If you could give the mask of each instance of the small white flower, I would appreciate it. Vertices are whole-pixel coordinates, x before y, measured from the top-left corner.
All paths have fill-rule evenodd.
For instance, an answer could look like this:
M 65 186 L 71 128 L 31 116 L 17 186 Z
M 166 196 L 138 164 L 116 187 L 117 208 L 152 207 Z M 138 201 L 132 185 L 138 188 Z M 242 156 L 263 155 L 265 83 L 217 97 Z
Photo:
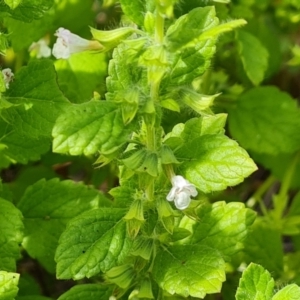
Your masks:
M 56 42 L 53 47 L 52 54 L 58 59 L 62 58 L 63 59 L 68 59 L 72 53 L 77 53 L 88 50 L 101 50 L 104 48 L 103 47 L 99 42 L 95 41 L 86 40 L 64 28 L 60 28 L 56 31 L 55 35 L 57 38 Z
M 9 83 L 13 80 L 14 74 L 11 70 L 10 68 L 5 68 L 7 69 L 3 69 L 2 72 L 6 88 L 7 89 L 9 89 Z
M 39 58 L 45 57 L 50 57 L 51 55 L 51 49 L 48 45 L 45 39 L 41 39 L 37 42 L 33 42 L 29 48 L 28 50 L 31 52 L 31 51 L 35 51 L 36 53 L 36 57 Z
M 174 201 L 175 205 L 178 209 L 182 210 L 186 209 L 189 205 L 191 201 L 191 196 L 193 197 L 197 196 L 198 193 L 194 185 L 188 181 L 183 177 L 178 175 L 172 177 L 172 188 L 166 198 L 169 201 Z

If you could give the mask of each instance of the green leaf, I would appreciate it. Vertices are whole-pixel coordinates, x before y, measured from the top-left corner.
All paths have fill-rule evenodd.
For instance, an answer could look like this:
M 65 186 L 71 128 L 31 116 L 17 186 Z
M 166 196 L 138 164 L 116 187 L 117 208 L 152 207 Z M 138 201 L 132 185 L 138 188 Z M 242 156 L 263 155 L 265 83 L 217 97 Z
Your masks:
M 52 128 L 57 117 L 65 110 L 69 103 L 59 89 L 56 80 L 56 73 L 52 61 L 44 59 L 42 60 L 33 60 L 25 67 L 21 68 L 19 72 L 16 74 L 14 82 L 11 83 L 10 88 L 6 94 L 6 99 L 15 105 L 3 111 L 2 114 L 4 119 L 9 121 L 12 127 L 21 135 L 28 136 L 35 139 L 46 137 L 50 140 Z
M 273 294 L 274 285 L 274 281 L 271 277 L 270 273 L 261 266 L 253 263 L 251 263 L 244 272 L 240 280 L 239 286 L 236 293 L 236 300 L 270 300 Z
M 108 286 L 104 286 L 100 284 L 82 284 L 73 287 L 58 298 L 58 300 L 93 300 L 108 299 L 112 294 L 112 288 Z
M 131 248 L 132 243 L 127 234 L 125 221 L 122 220 L 126 212 L 126 210 L 114 208 L 103 208 L 86 212 L 71 220 L 68 224 L 66 229 L 61 236 L 59 242 L 55 257 L 57 264 L 57 277 L 61 279 L 68 279 L 72 278 L 76 280 L 86 277 L 91 277 L 101 272 L 106 272 L 111 268 L 122 263 L 127 256 Z
M 48 181 L 43 179 L 29 187 L 26 191 L 18 204 L 18 208 L 22 211 L 24 218 L 25 231 L 23 243 L 23 246 L 30 256 L 36 259 L 50 272 L 55 272 L 55 268 L 54 257 L 60 235 L 64 230 L 68 221 L 85 211 L 97 208 L 100 206 L 106 206 L 111 204 L 99 191 L 88 187 L 80 183 L 76 183 L 72 181 L 60 181 L 56 178 Z
M 248 77 L 254 85 L 259 85 L 264 78 L 265 73 L 268 68 L 268 57 L 269 55 L 267 50 L 262 44 L 255 36 L 250 33 L 243 30 L 236 31 L 237 46 L 239 55 L 243 65 L 243 67 Z
M 104 154 L 114 152 L 127 141 L 131 132 L 130 126 L 124 126 L 121 113 L 116 104 L 105 101 L 92 101 L 78 105 L 74 105 L 65 113 L 60 116 L 57 120 L 53 130 L 53 135 L 54 139 L 53 144 L 53 151 L 59 153 L 69 153 L 72 155 L 78 155 L 82 154 L 89 155 L 101 152 Z
M 174 85 L 182 85 L 189 84 L 196 78 L 204 74 L 204 73 L 209 67 L 211 63 L 211 57 L 215 54 L 216 46 L 215 47 L 216 41 L 215 37 L 204 41 L 201 41 L 191 47 L 187 47 L 182 50 L 181 53 L 175 55 L 174 59 L 172 64 L 171 71 L 168 75 L 165 80 L 169 80 L 169 84 Z M 164 85 L 164 82 L 161 84 Z
M 53 4 L 53 0 L 22 0 L 20 4 L 13 10 L 6 4 L 4 3 L 11 2 L 9 3 L 15 2 L 19 2 L 19 0 L 0 0 L 0 16 L 8 16 L 12 18 L 26 22 L 31 22 L 32 20 L 41 18 L 47 10 L 49 10 Z
M 175 153 L 177 159 L 182 160 L 182 164 L 178 168 L 178 174 L 182 175 L 188 180 L 197 186 L 202 192 L 207 193 L 225 189 L 226 187 L 236 185 L 244 180 L 248 176 L 258 168 L 256 166 L 245 150 L 238 146 L 236 142 L 223 135 L 217 134 L 219 135 L 205 135 L 194 139 L 186 143 L 177 151 Z
M 4 0 L 4 1 L 12 10 L 16 8 L 22 1 L 23 0 Z
M 279 229 L 274 228 L 273 224 L 261 218 L 257 218 L 252 227 L 250 233 L 249 233 L 245 242 L 245 248 L 246 260 L 248 263 L 253 262 L 260 264 L 267 269 L 272 273 L 274 277 L 280 277 L 283 271 L 283 253 L 281 235 Z
M 168 28 L 166 35 L 166 42 L 168 47 L 171 51 L 175 51 L 185 46 L 199 37 L 204 31 L 216 26 L 219 22 L 218 18 L 217 18 L 214 6 L 209 6 L 205 7 L 199 7 L 192 10 L 187 14 L 182 16 L 172 25 Z
M 290 284 L 286 286 L 278 292 L 277 292 L 275 296 L 273 296 L 272 300 L 296 300 L 300 299 L 300 287 L 295 284 Z
M 48 151 L 50 147 L 50 141 L 45 137 L 41 137 L 38 139 L 28 137 L 18 133 L 12 126 L 6 123 L 0 119 L 0 128 L 1 146 L 0 152 L 8 161 L 13 162 L 17 162 L 25 164 L 30 160 L 33 161 L 40 159 L 40 156 Z
M 225 279 L 225 264 L 218 251 L 208 247 L 195 245 L 179 245 L 177 246 L 172 246 L 164 250 L 157 253 L 154 263 L 153 270 L 153 277 L 160 287 L 172 295 L 177 294 L 185 297 L 189 296 L 203 298 L 207 294 L 220 292 L 222 283 Z
M 19 277 L 20 275 L 16 273 L 11 273 L 3 271 L 0 271 L 0 300 L 13 300 L 16 295 L 17 295 L 18 291 L 18 286 L 17 288 Z
M 274 155 L 281 153 L 292 153 L 300 148 L 300 111 L 297 106 L 297 102 L 292 99 L 289 95 L 277 89 L 276 87 L 267 86 L 252 89 L 242 94 L 234 109 L 230 110 L 229 117 L 229 128 L 232 135 L 240 142 L 242 146 L 258 153 L 266 153 Z
M 138 25 L 141 26 L 143 26 L 144 22 L 144 15 L 146 11 L 146 6 L 145 2 L 147 1 L 139 0 L 122 0 L 118 1 L 120 2 L 122 9 L 122 10 L 127 17 L 132 21 Z
M 0 270 L 11 271 L 16 271 L 16 261 L 20 256 L 20 248 L 19 244 L 22 242 L 23 236 L 23 232 L 24 226 L 22 220 L 22 215 L 18 209 L 10 202 L 0 198 L 0 226 L 1 230 L 0 241 Z M 0 300 L 1 298 L 1 286 L 0 288 Z M 0 280 L 0 287 L 1 285 L 1 278 Z
M 93 93 L 101 82 L 105 83 L 104 82 L 104 76 L 106 72 L 107 63 L 106 63 L 104 54 L 99 54 L 83 52 L 81 53 L 71 55 L 68 60 L 58 60 L 55 62 L 55 66 L 57 73 L 58 79 L 58 83 L 65 95 L 71 102 L 76 103 L 80 103 L 85 102 L 89 100 L 93 97 Z
M 53 299 L 48 297 L 37 295 L 31 295 L 27 296 L 18 296 L 17 295 L 16 300 L 53 300 Z
M 200 221 L 196 223 L 193 228 L 194 232 L 190 241 L 193 244 L 199 244 L 208 246 L 217 250 L 225 257 L 230 257 L 239 251 L 244 248 L 244 241 L 248 233 L 248 230 L 254 221 L 256 216 L 255 212 L 245 207 L 243 203 L 233 202 L 227 204 L 223 201 L 221 202 L 217 202 L 212 205 L 203 206 L 197 213 L 197 215 Z

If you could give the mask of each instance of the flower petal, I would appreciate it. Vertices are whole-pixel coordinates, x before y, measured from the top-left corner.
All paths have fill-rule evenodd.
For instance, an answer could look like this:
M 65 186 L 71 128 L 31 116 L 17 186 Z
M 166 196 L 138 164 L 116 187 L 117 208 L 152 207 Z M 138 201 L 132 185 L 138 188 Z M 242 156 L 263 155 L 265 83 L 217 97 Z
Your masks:
M 176 196 L 176 188 L 173 187 L 168 194 L 166 198 L 168 201 L 174 201 L 174 200 Z
M 175 203 L 176 208 L 182 210 L 186 209 L 189 205 L 191 201 L 189 194 L 184 192 L 180 192 L 177 196 L 174 201 Z

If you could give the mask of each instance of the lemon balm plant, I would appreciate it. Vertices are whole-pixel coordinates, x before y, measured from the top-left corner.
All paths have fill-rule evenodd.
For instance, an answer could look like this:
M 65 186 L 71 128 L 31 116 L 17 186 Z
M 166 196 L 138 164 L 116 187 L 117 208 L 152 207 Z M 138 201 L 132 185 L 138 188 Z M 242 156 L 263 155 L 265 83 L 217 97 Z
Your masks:
M 0 138 L 0 164 L 4 175 L 15 165 L 23 165 L 16 180 L 1 183 L 0 216 L 0 299 L 52 299 L 44 296 L 56 297 L 60 300 L 75 299 L 215 299 L 221 291 L 225 300 L 234 294 L 225 291 L 230 285 L 237 299 L 254 299 L 260 295 L 266 299 L 286 299 L 299 296 L 300 288 L 292 283 L 275 294 L 275 282 L 270 273 L 257 263 L 264 264 L 254 244 L 262 231 L 273 242 L 281 236 L 270 224 L 276 220 L 286 223 L 286 233 L 297 232 L 297 217 L 281 219 L 288 206 L 287 194 L 298 156 L 293 161 L 278 195 L 274 195 L 274 209 L 269 211 L 261 204 L 263 216 L 256 219 L 256 212 L 237 199 L 226 203 L 221 192 L 242 182 L 258 168 L 239 143 L 224 133 L 228 112 L 230 133 L 261 162 L 267 162 L 259 152 L 294 153 L 299 149 L 299 113 L 293 99 L 272 87 L 252 87 L 260 84 L 268 71 L 268 51 L 250 31 L 241 29 L 258 9 L 267 11 L 268 3 L 263 7 L 226 1 L 125 0 L 103 3 L 120 7 L 122 20 L 120 28 L 100 30 L 94 25 L 103 13 L 99 1 L 74 1 L 28 0 L 18 1 L 2 0 L 0 4 L 0 17 L 3 21 L 0 42 L 4 66 L 0 80 Z M 273 101 L 284 110 L 277 120 L 285 123 L 285 115 L 294 116 L 286 129 L 278 132 L 278 139 L 285 137 L 284 145 L 266 138 L 270 126 L 263 129 L 259 125 L 255 135 L 251 126 L 255 120 L 255 97 L 262 97 L 262 110 Z M 30 257 L 43 271 L 47 288 L 50 280 L 73 280 L 73 287 L 63 293 L 45 292 L 43 296 L 31 291 L 36 285 L 22 267 Z M 272 179 L 268 179 L 246 204 L 253 208 L 272 184 Z M 237 70 L 228 71 L 229 80 L 222 70 L 238 50 Z M 250 263 L 240 280 L 236 280 L 242 265 Z M 241 79 L 234 87 L 230 82 L 238 73 Z M 76 173 L 79 169 L 86 174 L 82 177 Z M 253 55 L 256 50 L 260 56 L 257 61 Z M 66 180 L 67 176 L 82 182 Z

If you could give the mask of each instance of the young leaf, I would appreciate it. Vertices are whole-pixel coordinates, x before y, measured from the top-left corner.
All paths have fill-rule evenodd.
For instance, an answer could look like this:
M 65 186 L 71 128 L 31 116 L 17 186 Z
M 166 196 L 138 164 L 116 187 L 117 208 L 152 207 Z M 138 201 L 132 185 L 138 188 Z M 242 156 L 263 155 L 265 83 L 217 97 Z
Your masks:
M 0 226 L 1 230 L 0 241 L 0 270 L 11 271 L 16 271 L 16 261 L 20 256 L 20 248 L 19 244 L 22 242 L 23 236 L 23 232 L 24 226 L 22 220 L 22 215 L 18 209 L 10 202 L 0 198 Z M 0 276 L 0 300 L 1 298 L 1 274 Z
M 17 295 L 18 291 L 18 287 L 17 287 L 20 275 L 16 273 L 11 273 L 4 271 L 0 271 L 0 300 L 13 300 L 16 295 Z
M 229 127 L 232 134 L 241 144 L 244 147 L 259 153 L 266 153 L 274 155 L 281 153 L 292 153 L 300 148 L 300 111 L 297 106 L 297 102 L 292 99 L 289 95 L 277 89 L 276 87 L 267 86 L 265 87 L 259 87 L 252 89 L 241 95 L 240 99 L 238 100 L 234 109 L 230 110 L 229 117 Z
M 289 284 L 282 289 L 273 296 L 272 300 L 296 300 L 300 299 L 300 288 L 298 285 L 294 284 Z
M 182 160 L 183 161 L 179 168 L 179 173 L 205 193 L 209 193 L 213 191 L 223 190 L 228 186 L 233 186 L 243 181 L 248 176 L 258 168 L 256 166 L 245 150 L 240 147 L 236 142 L 223 135 L 205 135 L 194 139 L 184 144 L 175 154 L 178 160 Z
M 225 264 L 218 251 L 205 246 L 193 245 L 178 245 L 176 246 L 172 246 L 162 251 L 158 252 L 154 262 L 153 271 L 153 277 L 160 287 L 172 295 L 177 294 L 185 297 L 189 296 L 203 298 L 207 294 L 220 292 L 222 283 L 225 279 Z
M 271 299 L 273 293 L 274 285 L 274 281 L 269 272 L 259 265 L 251 263 L 244 272 L 240 280 L 238 289 L 235 296 L 236 300 L 254 300 L 267 299 Z
M 7 109 L 2 112 L 4 119 L 9 121 L 13 128 L 21 135 L 28 136 L 37 139 L 41 137 L 46 137 L 50 140 L 52 128 L 57 117 L 65 110 L 69 103 L 59 89 L 56 80 L 56 75 L 53 63 L 49 60 L 43 59 L 45 60 L 34 60 L 29 63 L 28 66 L 24 67 L 16 74 L 14 82 L 12 82 L 10 88 L 6 94 L 6 99 L 15 105 Z
M 248 77 L 254 85 L 258 85 L 264 78 L 265 73 L 268 68 L 268 53 L 265 47 L 261 43 L 255 36 L 248 32 L 243 30 L 239 30 L 236 34 L 237 45 L 239 54 L 245 71 Z
M 199 7 L 192 10 L 187 14 L 180 17 L 174 24 L 170 26 L 166 34 L 166 41 L 168 48 L 172 51 L 178 50 L 199 37 L 202 32 L 218 25 L 219 21 L 216 15 L 214 6 L 209 6 L 205 7 Z
M 22 2 L 14 9 L 10 9 L 13 7 L 10 7 L 6 4 L 3 2 L 10 2 L 10 3 L 18 1 L 19 0 L 0 0 L 0 15 L 6 16 L 10 16 L 12 18 L 26 22 L 31 22 L 32 20 L 41 18 L 47 10 L 49 10 L 53 4 L 53 0 L 22 0 Z
M 61 279 L 68 279 L 72 278 L 76 280 L 86 277 L 91 277 L 101 272 L 105 272 L 117 265 L 122 263 L 127 256 L 131 248 L 132 243 L 127 234 L 126 223 L 122 219 L 127 211 L 122 209 L 112 208 L 103 208 L 86 212 L 71 220 L 68 224 L 66 229 L 60 237 L 58 247 L 56 251 L 55 259 L 57 263 L 57 277 Z
M 245 208 L 244 204 L 236 202 L 226 204 L 224 201 L 214 203 L 213 205 L 205 206 L 197 213 L 200 221 L 196 223 L 193 228 L 194 233 L 193 234 L 190 243 L 208 246 L 217 250 L 225 257 L 230 257 L 239 251 L 244 248 L 244 241 L 248 233 L 248 228 L 251 226 L 255 219 L 256 214 L 252 210 Z
M 29 187 L 26 191 L 18 204 L 18 208 L 22 211 L 24 218 L 25 232 L 25 236 L 22 244 L 31 257 L 36 259 L 50 272 L 55 272 L 54 254 L 57 246 L 59 237 L 65 228 L 68 221 L 85 211 L 97 208 L 100 206 L 109 206 L 110 202 L 98 191 L 88 187 L 80 183 L 75 183 L 71 181 L 60 181 L 57 178 L 47 181 L 43 179 Z
M 146 11 L 146 6 L 145 2 L 147 1 L 139 0 L 120 0 L 120 5 L 121 3 L 122 10 L 127 17 L 132 21 L 138 25 L 141 26 L 143 26 L 144 22 L 144 15 Z
M 108 299 L 112 294 L 112 288 L 108 286 L 106 286 L 99 284 L 82 284 L 73 287 L 58 298 L 58 300 L 93 300 Z
M 55 66 L 57 73 L 58 79 L 58 83 L 64 94 L 71 102 L 76 103 L 81 103 L 85 102 L 89 100 L 93 97 L 93 93 L 99 84 L 104 83 L 104 75 L 106 71 L 107 64 L 105 60 L 105 56 L 101 54 L 83 52 L 81 53 L 71 55 L 68 60 L 58 60 L 55 62 Z
M 124 125 L 121 112 L 118 108 L 116 104 L 106 101 L 91 101 L 78 105 L 74 105 L 65 113 L 58 118 L 53 129 L 53 151 L 57 153 L 69 153 L 72 155 L 78 155 L 82 154 L 89 155 L 100 152 L 104 153 L 112 153 L 125 143 L 129 137 L 129 135 L 132 131 L 132 127 Z
M 16 8 L 21 2 L 23 0 L 4 0 L 4 1 L 12 10 Z

